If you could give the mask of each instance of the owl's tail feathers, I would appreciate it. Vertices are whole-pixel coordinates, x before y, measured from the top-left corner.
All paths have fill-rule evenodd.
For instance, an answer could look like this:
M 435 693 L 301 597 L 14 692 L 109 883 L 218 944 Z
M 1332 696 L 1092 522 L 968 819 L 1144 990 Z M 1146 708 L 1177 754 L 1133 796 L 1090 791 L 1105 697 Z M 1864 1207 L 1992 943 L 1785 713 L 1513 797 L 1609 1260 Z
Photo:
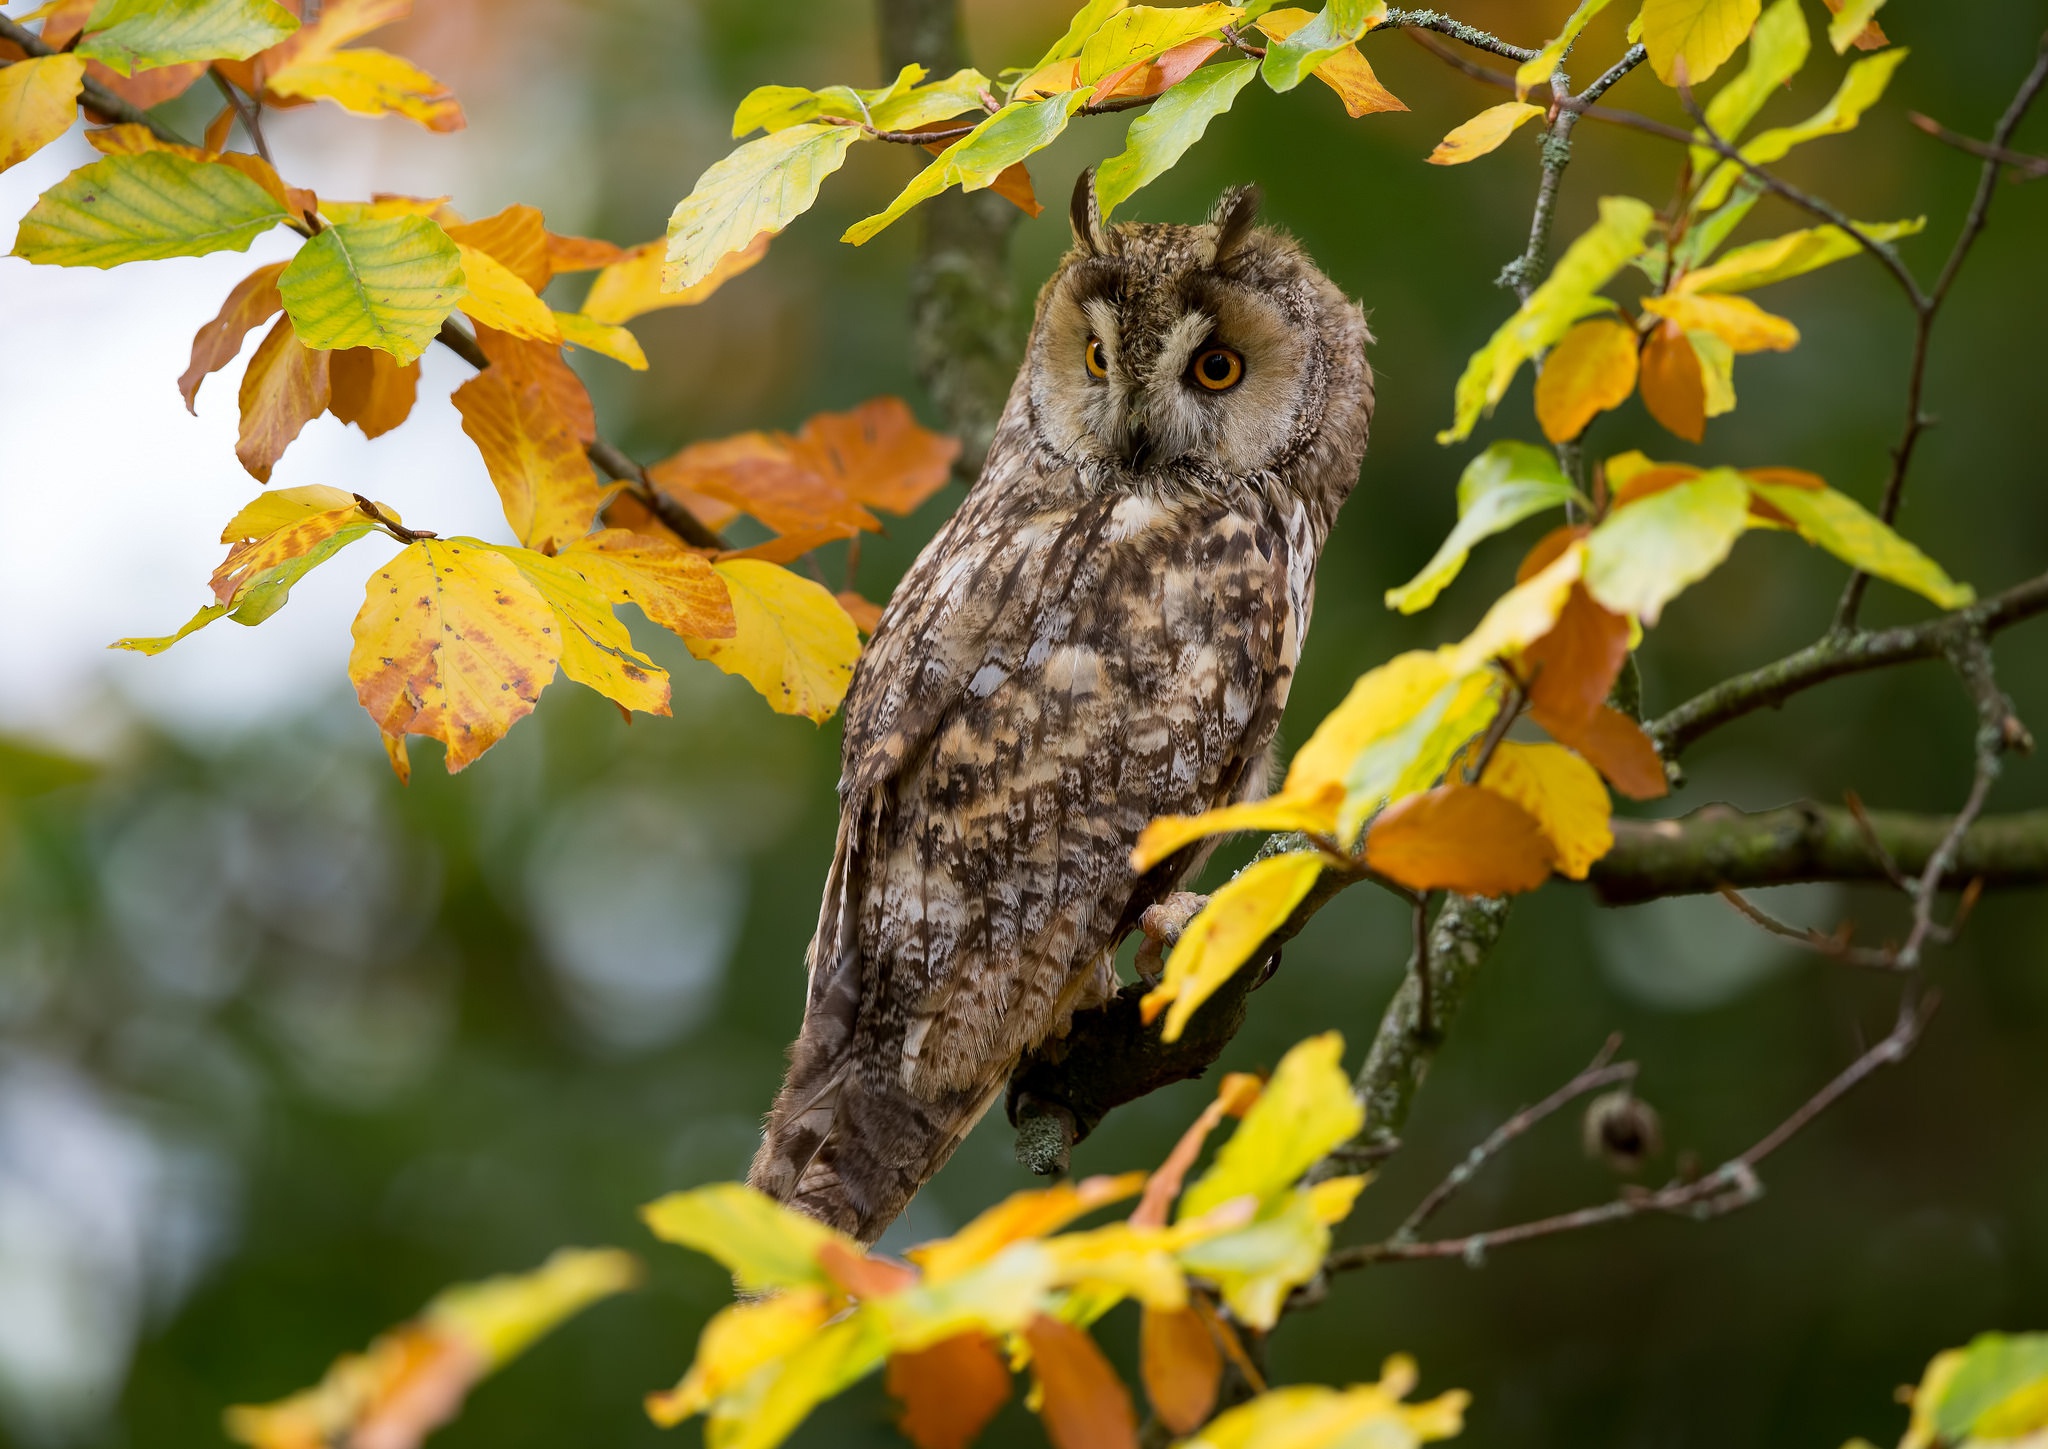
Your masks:
M 817 1051 L 808 1030 L 797 1042 L 791 1071 L 768 1120 L 765 1138 L 749 1171 L 751 1186 L 867 1244 L 873 1243 L 944 1163 L 1004 1089 L 1001 1078 L 990 1088 L 945 1092 L 933 1099 L 916 1095 L 897 1081 L 862 1070 L 849 1050 L 828 1055 Z

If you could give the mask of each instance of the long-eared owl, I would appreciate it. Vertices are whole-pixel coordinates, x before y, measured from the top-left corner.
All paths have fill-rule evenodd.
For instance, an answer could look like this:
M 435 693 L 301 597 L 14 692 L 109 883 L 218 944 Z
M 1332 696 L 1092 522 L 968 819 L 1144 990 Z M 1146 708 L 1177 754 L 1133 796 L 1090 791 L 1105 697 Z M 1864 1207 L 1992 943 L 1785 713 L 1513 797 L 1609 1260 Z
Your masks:
M 1148 906 L 1187 881 L 1201 861 L 1192 849 L 1141 876 L 1129 864 L 1134 841 L 1150 819 L 1257 796 L 1308 624 L 1318 555 L 1360 468 L 1374 400 L 1364 315 L 1289 238 L 1255 225 L 1256 191 L 1227 191 L 1205 225 L 1103 224 L 1086 172 L 1075 190 L 1073 246 L 1039 296 L 1029 346 L 977 484 L 897 587 L 855 672 L 845 705 L 840 824 L 809 962 L 806 1014 L 750 1180 L 773 1197 L 872 1243 L 1001 1093 L 1018 1059 L 1115 991 L 1114 951 Z

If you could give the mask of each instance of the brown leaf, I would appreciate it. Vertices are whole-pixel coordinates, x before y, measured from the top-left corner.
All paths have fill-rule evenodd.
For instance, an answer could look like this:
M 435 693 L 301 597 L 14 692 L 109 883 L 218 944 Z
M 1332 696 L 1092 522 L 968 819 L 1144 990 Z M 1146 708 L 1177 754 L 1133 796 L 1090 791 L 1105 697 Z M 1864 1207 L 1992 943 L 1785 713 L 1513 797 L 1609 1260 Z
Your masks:
M 1597 709 L 1583 728 L 1568 735 L 1561 734 L 1540 714 L 1535 718 L 1556 737 L 1582 755 L 1620 793 L 1636 800 L 1662 798 L 1670 789 L 1663 764 L 1649 738 L 1629 716 L 1604 705 Z
M 1137 1449 L 1136 1420 L 1130 1395 L 1088 1334 L 1040 1313 L 1025 1328 L 1034 1376 L 1043 1396 L 1039 1413 L 1055 1449 Z
M 1222 1368 L 1221 1353 L 1201 1316 L 1191 1306 L 1170 1311 L 1148 1308 L 1142 1312 L 1140 1338 L 1141 1371 L 1147 1394 L 1160 1420 L 1176 1434 L 1188 1435 L 1205 1422 L 1215 1407 Z
M 1568 524 L 1559 526 L 1542 537 L 1531 548 L 1517 568 L 1516 584 L 1527 583 L 1556 561 L 1577 540 L 1586 536 L 1591 530 L 1586 524 Z
M 1487 790 L 1454 782 L 1395 802 L 1374 821 L 1366 840 L 1366 865 L 1415 891 L 1443 889 L 1471 895 L 1500 896 L 1533 890 L 1549 877 L 1553 853 L 1536 820 L 1518 805 Z
M 1627 618 L 1607 610 L 1594 601 L 1582 585 L 1575 583 L 1553 629 L 1524 650 L 1522 663 L 1530 677 L 1529 698 L 1539 722 L 1561 739 L 1584 728 L 1607 698 L 1628 656 L 1629 627 Z M 1552 721 L 1563 727 L 1564 735 L 1552 726 Z
M 378 437 L 405 421 L 414 403 L 421 365 L 417 359 L 401 366 L 389 353 L 377 348 L 350 348 L 332 352 L 329 366 L 330 386 L 329 410 L 344 424 L 354 423 L 368 438 Z
M 476 221 L 445 228 L 452 239 L 475 248 L 491 256 L 538 293 L 548 284 L 552 271 L 542 213 L 530 205 L 514 204 L 491 216 Z
M 452 396 L 466 432 L 478 446 L 515 534 L 529 547 L 550 555 L 588 532 L 601 501 L 601 491 L 594 471 L 571 425 L 537 383 L 520 383 L 494 366 L 465 382 Z
M 855 1251 L 839 1242 L 827 1240 L 818 1250 L 818 1264 L 840 1291 L 853 1298 L 864 1300 L 895 1295 L 916 1284 L 919 1278 L 917 1271 L 901 1263 Z
M 264 266 L 238 282 L 223 304 L 219 313 L 194 335 L 189 365 L 177 384 L 190 412 L 196 415 L 195 396 L 206 375 L 218 370 L 238 355 L 248 332 L 282 311 L 282 302 L 275 283 L 287 263 L 280 262 Z
M 1689 339 L 1675 323 L 1664 322 L 1651 335 L 1641 357 L 1639 386 L 1644 404 L 1656 420 L 1673 433 L 1695 443 L 1702 441 L 1706 417 L 1706 394 L 1704 377 L 1698 357 Z
M 922 1350 L 894 1355 L 887 1361 L 886 1388 L 904 1407 L 897 1423 L 901 1431 L 919 1449 L 964 1449 L 975 1440 L 1011 1394 L 1011 1375 L 993 1341 L 978 1332 L 967 1332 L 944 1339 Z
M 665 492 L 701 494 L 736 506 L 780 534 L 830 529 L 840 536 L 879 528 L 879 520 L 853 500 L 838 483 L 795 454 L 788 440 L 761 432 L 752 432 L 694 444 L 647 468 L 650 479 Z
M 957 439 L 922 429 L 901 399 L 882 396 L 843 413 L 819 413 L 804 424 L 791 450 L 799 460 L 839 485 L 854 502 L 906 516 L 947 482 L 961 445 Z
M 140 109 L 149 110 L 182 94 L 206 73 L 207 65 L 203 60 L 136 71 L 131 77 L 124 77 L 95 60 L 87 63 L 87 77 Z
M 552 272 L 556 275 L 597 269 L 619 260 L 625 250 L 605 240 L 564 235 L 548 232 L 544 238 Z
M 588 392 L 580 378 L 564 359 L 558 345 L 537 340 L 518 338 L 481 324 L 475 328 L 477 339 L 493 370 L 503 372 L 511 383 L 537 385 L 547 398 L 552 409 L 562 417 L 579 440 L 587 445 L 596 438 L 596 418 Z
M 257 349 L 246 370 L 240 390 L 241 421 L 236 455 L 253 477 L 268 483 L 274 464 L 305 425 L 326 409 L 330 398 L 329 353 L 307 348 L 296 337 L 289 317 L 280 317 Z
M 1223 47 L 1220 40 L 1197 37 L 1150 59 L 1137 62 L 1105 77 L 1093 88 L 1088 104 L 1099 104 L 1106 100 L 1157 96 L 1183 80 Z

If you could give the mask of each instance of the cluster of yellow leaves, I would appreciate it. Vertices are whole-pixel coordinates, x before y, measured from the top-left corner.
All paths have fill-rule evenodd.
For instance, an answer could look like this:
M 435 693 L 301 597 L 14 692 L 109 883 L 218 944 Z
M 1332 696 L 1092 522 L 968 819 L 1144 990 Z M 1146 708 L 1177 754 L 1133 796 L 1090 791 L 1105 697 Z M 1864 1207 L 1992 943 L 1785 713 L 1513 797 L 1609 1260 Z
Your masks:
M 649 1414 L 663 1426 L 706 1414 L 706 1442 L 721 1449 L 771 1449 L 792 1434 L 817 1404 L 879 1369 L 902 1406 L 901 1428 L 920 1449 L 965 1449 L 1010 1396 L 1012 1372 L 1030 1369 L 1035 1407 L 1058 1449 L 1136 1449 L 1136 1422 L 1131 1397 L 1085 1330 L 1126 1298 L 1140 1303 L 1142 1376 L 1155 1413 L 1191 1446 L 1309 1445 L 1332 1427 L 1372 1428 L 1375 1442 L 1407 1447 L 1460 1432 L 1463 1393 L 1408 1407 L 1413 1366 L 1393 1362 L 1381 1383 L 1347 1390 L 1276 1389 L 1208 1423 L 1226 1356 L 1256 1375 L 1219 1303 L 1240 1323 L 1264 1330 L 1275 1322 L 1287 1293 L 1314 1275 L 1367 1179 L 1354 1176 L 1304 1184 L 1307 1170 L 1359 1130 L 1364 1117 L 1341 1068 L 1342 1040 L 1334 1032 L 1301 1043 L 1283 1058 L 1269 1082 L 1234 1074 L 1159 1169 L 1017 1193 L 950 1236 L 908 1251 L 908 1263 L 865 1252 L 852 1240 L 737 1183 L 670 1194 L 643 1211 L 655 1235 L 717 1258 L 749 1297 L 714 1316 L 681 1383 L 648 1399 Z M 1207 1170 L 1182 1190 L 1209 1134 L 1226 1115 L 1243 1119 Z M 1083 1216 L 1136 1196 L 1138 1204 L 1125 1220 L 1068 1231 Z
M 1965 1347 L 1943 1351 L 1930 1361 L 1919 1385 L 1901 1389 L 1898 1397 L 1910 1407 L 1910 1424 L 1899 1442 L 1899 1449 L 1991 1449 L 1997 1445 L 2036 1444 L 2048 1430 L 2048 1333 L 2008 1334 L 1993 1332 L 1981 1334 Z M 1873 1449 L 1868 1440 L 1854 1439 L 1843 1449 Z
M 415 1449 L 431 1431 L 456 1415 L 473 1384 L 525 1350 L 532 1342 L 594 1302 L 635 1286 L 641 1277 L 637 1260 L 622 1251 L 563 1249 L 533 1272 L 454 1287 L 438 1295 L 417 1317 L 379 1337 L 365 1352 L 337 1359 L 320 1384 L 269 1405 L 230 1407 L 225 1416 L 227 1436 L 254 1449 L 324 1449 L 337 1444 L 376 1445 L 381 1449 Z
M 1105 214 L 1175 164 L 1258 71 L 1275 90 L 1289 90 L 1311 73 L 1337 93 L 1352 117 L 1407 108 L 1379 83 L 1355 42 L 1387 12 L 1380 0 L 1334 0 L 1320 12 L 1253 4 L 1131 5 L 1128 0 L 1087 0 L 1063 34 L 1034 64 L 1004 72 L 1006 87 L 971 69 L 928 83 L 923 66 L 906 66 L 889 86 L 875 88 L 764 86 L 745 97 L 734 115 L 733 138 L 764 130 L 707 169 L 671 217 L 661 285 L 672 293 L 691 288 L 810 208 L 825 178 L 840 168 L 855 141 L 934 130 L 937 159 L 911 180 L 885 209 L 852 225 L 841 240 L 862 244 L 919 204 L 955 186 L 968 191 L 992 188 L 1035 215 L 1039 210 L 1025 162 L 1060 136 L 1073 116 L 1084 108 L 1157 97 L 1127 133 L 1125 149 L 1101 168 L 1097 190 Z M 1269 41 L 1264 61 L 1226 59 L 1225 27 L 1254 24 Z

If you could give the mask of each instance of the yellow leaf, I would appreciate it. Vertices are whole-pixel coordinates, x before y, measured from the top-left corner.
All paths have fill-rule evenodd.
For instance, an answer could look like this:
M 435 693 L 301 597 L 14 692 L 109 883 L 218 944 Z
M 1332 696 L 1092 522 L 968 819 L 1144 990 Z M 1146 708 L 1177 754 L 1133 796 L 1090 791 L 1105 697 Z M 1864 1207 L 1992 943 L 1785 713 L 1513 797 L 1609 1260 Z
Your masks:
M 417 197 L 401 195 L 383 195 L 366 202 L 322 200 L 319 213 L 327 220 L 335 223 L 380 220 L 409 216 L 430 217 L 445 214 L 449 197 Z
M 670 713 L 670 685 L 667 673 L 635 648 L 625 625 L 615 615 L 609 593 L 585 577 L 574 565 L 573 555 L 559 560 L 529 549 L 505 549 L 499 551 L 512 560 L 554 610 L 561 632 L 560 668 L 563 674 L 610 699 L 623 709 L 665 716 Z
M 109 0 L 94 7 L 87 23 L 90 32 L 74 51 L 77 56 L 100 62 L 120 76 L 193 61 L 242 60 L 282 40 L 299 28 L 295 14 L 271 0 Z
M 17 61 L 0 70 L 0 172 L 8 169 L 66 132 L 76 114 L 76 105 L 86 68 L 85 61 L 73 53 Z
M 1810 50 L 1810 34 L 1801 9 L 1802 0 L 1774 0 L 1752 29 L 1744 69 L 1718 89 L 1705 108 L 1707 126 L 1723 140 L 1733 144 L 1770 97 L 1775 94 L 1803 67 Z M 1696 174 L 1703 175 L 1719 162 L 1710 148 L 1695 146 L 1690 153 Z
M 1860 60 L 1850 66 L 1833 96 L 1819 111 L 1795 125 L 1764 131 L 1740 148 L 1743 156 L 1755 164 L 1765 165 L 1783 158 L 1794 147 L 1825 136 L 1843 133 L 1856 127 L 1865 111 L 1882 97 L 1895 70 L 1910 52 L 1901 46 Z M 1744 173 L 1732 163 L 1723 161 L 1701 188 L 1693 204 L 1700 212 L 1718 206 Z
M 1533 86 L 1548 83 L 1564 55 L 1591 20 L 1607 7 L 1609 0 L 1580 0 L 1558 35 L 1546 43 L 1537 54 L 1517 67 L 1514 77 L 1517 100 L 1523 100 Z
M 1330 1227 L 1318 1217 L 1316 1199 L 1309 1190 L 1290 1190 L 1249 1225 L 1190 1245 L 1178 1255 L 1182 1268 L 1215 1285 L 1238 1322 L 1264 1332 L 1273 1327 L 1290 1292 L 1320 1272 L 1331 1241 Z
M 561 650 L 561 631 L 552 608 L 512 562 L 487 544 L 461 537 L 415 541 L 368 581 L 365 604 L 355 620 L 349 670 L 361 701 L 385 735 L 424 734 L 444 741 L 450 774 L 467 767 L 530 711 L 554 675 Z
M 1462 1415 L 1470 1396 L 1460 1389 L 1411 1407 L 1400 1402 L 1413 1386 L 1413 1370 L 1404 1360 L 1390 1359 L 1382 1382 L 1339 1389 L 1316 1385 L 1298 1385 L 1268 1391 L 1219 1415 L 1179 1449 L 1321 1449 L 1342 1444 L 1406 1446 L 1451 1438 L 1463 1431 Z
M 635 1257 L 617 1249 L 562 1249 L 555 1252 L 541 1268 L 527 1274 L 502 1276 L 445 1290 L 428 1305 L 422 1316 L 427 1323 L 457 1337 L 479 1350 L 489 1367 L 496 1368 L 523 1351 L 547 1331 L 591 1303 L 637 1285 L 643 1273 Z
M 536 294 L 545 288 L 554 273 L 543 215 L 536 207 L 515 203 L 480 221 L 447 225 L 445 229 L 456 243 L 480 250 L 505 266 Z
M 834 1313 L 825 1291 L 815 1288 L 796 1288 L 762 1299 L 737 1303 L 720 1311 L 704 1326 L 691 1367 L 674 1389 L 648 1395 L 645 1408 L 657 1425 L 668 1429 L 709 1408 L 714 1402 L 739 1387 L 760 1368 L 792 1353 L 819 1332 Z
M 1235 1198 L 1249 1196 L 1264 1204 L 1293 1186 L 1311 1165 L 1361 1130 L 1365 1114 L 1342 1067 L 1343 1037 L 1333 1030 L 1308 1038 L 1290 1049 L 1209 1170 L 1186 1190 L 1176 1217 L 1180 1222 L 1197 1218 Z
M 1733 249 L 1713 263 L 1688 273 L 1677 281 L 1674 290 L 1685 292 L 1741 292 L 1797 276 L 1860 252 L 1862 246 L 1843 228 L 1828 225 L 1800 230 Z M 1919 233 L 1925 227 L 1925 217 L 1890 223 L 1858 223 L 1858 229 L 1879 242 Z
M 463 430 L 477 444 L 514 532 L 527 546 L 552 554 L 586 534 L 603 498 L 594 470 L 571 426 L 536 383 L 515 381 L 494 365 L 457 388 L 452 399 L 462 419 Z
M 1861 570 L 1923 595 L 1943 609 L 1960 608 L 1976 598 L 1972 587 L 1954 582 L 1936 563 L 1851 498 L 1832 489 L 1792 486 L 1769 480 L 1769 470 L 1753 470 L 1745 475 L 1752 491 L 1788 517 L 1801 536 Z
M 1596 319 L 1576 325 L 1547 356 L 1535 387 L 1535 412 L 1546 437 L 1555 444 L 1576 438 L 1598 413 L 1618 406 L 1634 392 L 1638 367 L 1638 338 L 1632 326 L 1610 319 Z
M 1073 112 L 1086 101 L 1087 92 L 1081 90 L 1039 101 L 1014 101 L 977 124 L 975 129 L 943 153 L 908 183 L 887 208 L 854 224 L 842 234 L 841 241 L 862 245 L 918 204 L 956 185 L 969 192 L 994 185 L 1004 171 L 1052 143 L 1064 130 Z
M 398 114 L 437 132 L 461 131 L 467 123 L 460 106 L 441 82 L 403 58 L 375 48 L 364 48 L 302 53 L 280 70 L 266 73 L 263 86 L 270 95 L 309 100 L 328 99 L 350 111 L 365 115 Z
M 1283 794 L 1292 799 L 1316 798 L 1331 787 L 1342 789 L 1360 751 L 1411 723 L 1457 677 L 1435 651 L 1408 651 L 1361 676 L 1335 711 L 1325 718 L 1292 760 Z
M 1570 597 L 1572 588 L 1589 566 L 1584 544 L 1575 541 L 1538 572 L 1494 602 L 1475 630 L 1456 645 L 1438 651 L 1452 677 L 1463 677 L 1497 658 L 1512 655 L 1550 632 Z
M 584 315 L 600 323 L 621 324 L 653 310 L 699 304 L 720 288 L 725 282 L 751 268 L 764 257 L 773 234 L 764 230 L 743 246 L 718 257 L 707 274 L 693 284 L 674 291 L 661 290 L 667 243 L 659 240 L 633 247 L 598 272 L 580 310 Z
M 892 1348 L 918 1350 L 971 1327 L 1002 1335 L 1020 1329 L 1039 1312 L 1058 1277 L 1058 1263 L 1046 1242 L 1030 1240 L 1013 1243 L 993 1257 L 941 1281 L 922 1279 L 897 1292 L 865 1301 L 862 1308 L 884 1324 Z
M 133 261 L 200 255 L 221 250 L 246 250 L 258 235 L 289 219 L 286 209 L 257 182 L 233 167 L 162 152 L 111 156 L 75 171 L 45 192 L 20 223 L 13 253 L 33 263 L 106 268 Z
M 336 224 L 306 242 L 278 278 L 279 295 L 299 337 L 310 346 L 325 350 L 369 345 L 388 352 L 401 363 L 413 361 L 425 348 L 463 295 L 463 264 L 458 247 L 437 224 L 425 217 L 406 216 Z
M 1610 197 L 1600 200 L 1600 220 L 1572 243 L 1549 276 L 1468 362 L 1456 386 L 1454 426 L 1437 434 L 1438 443 L 1447 444 L 1468 436 L 1481 414 L 1500 400 L 1521 364 L 1555 344 L 1575 323 L 1592 313 L 1612 310 L 1612 303 L 1593 294 L 1640 251 L 1654 215 L 1650 207 L 1636 198 Z
M 1213 34 L 1242 17 L 1242 8 L 1222 3 L 1201 3 L 1179 7 L 1131 6 L 1110 17 L 1085 40 L 1079 52 L 1078 81 L 1087 86 L 1204 35 Z
M 1169 957 L 1160 983 L 1142 999 L 1142 1014 L 1148 1023 L 1166 1011 L 1162 1037 L 1168 1043 L 1178 1040 L 1195 1011 L 1244 965 L 1254 951 L 1286 920 L 1314 884 L 1324 865 L 1319 854 L 1290 852 L 1253 862 L 1209 898 L 1209 902 L 1184 930 Z
M 864 1312 L 829 1323 L 789 1353 L 763 1367 L 719 1400 L 710 1413 L 704 1442 L 715 1449 L 773 1449 L 795 1431 L 813 1407 L 881 1366 L 892 1348 L 882 1324 Z
M 989 1261 L 1013 1243 L 1049 1236 L 1085 1214 L 1138 1194 L 1144 1187 L 1145 1173 L 1135 1172 L 1112 1176 L 1096 1176 L 1046 1189 L 1021 1191 L 983 1212 L 951 1236 L 910 1249 L 906 1255 L 923 1269 L 926 1282 L 942 1282 Z
M 848 684 L 860 649 L 858 633 L 849 615 L 828 590 L 779 566 L 754 560 L 734 559 L 714 565 L 730 591 L 735 631 L 730 638 L 686 637 L 691 653 L 753 684 L 776 712 L 801 715 L 820 723 L 836 710 Z
M 293 583 L 340 549 L 378 527 L 360 508 L 355 498 L 338 490 L 316 487 L 278 490 L 251 503 L 224 531 L 221 540 L 232 548 L 209 581 L 217 603 L 235 611 L 236 621 L 253 626 L 281 608 Z
M 637 371 L 646 371 L 649 365 L 645 353 L 634 334 L 625 327 L 596 321 L 582 314 L 557 312 L 552 316 L 563 341 L 568 344 L 600 353 Z
M 1854 44 L 1859 48 L 1875 48 L 1884 44 L 1883 33 L 1876 25 L 1874 18 L 1886 0 L 1833 0 L 1829 8 L 1835 12 L 1829 26 L 1828 36 L 1831 47 L 1839 56 Z
M 557 556 L 607 592 L 613 603 L 635 603 L 652 622 L 675 633 L 701 638 L 731 638 L 736 625 L 725 581 L 708 561 L 668 538 L 609 528 L 576 540 Z
M 1614 612 L 1637 615 L 1646 625 L 1655 625 L 1665 604 L 1690 584 L 1711 573 L 1727 555 L 1748 521 L 1749 488 L 1745 479 L 1732 469 L 1719 468 L 1614 509 L 1586 540 L 1585 585 L 1596 601 Z
M 772 236 L 811 206 L 825 177 L 838 170 L 861 131 L 852 126 L 812 123 L 789 127 L 744 144 L 703 172 L 691 193 L 676 206 L 668 226 L 662 287 L 679 292 L 708 278 L 726 255 L 747 248 L 765 232 Z
M 1761 0 L 1646 0 L 1642 12 L 1642 39 L 1656 75 L 1667 84 L 1676 84 L 1681 65 L 1686 83 L 1694 88 L 1706 81 L 1748 36 L 1760 13 Z
M 1332 787 L 1311 798 L 1286 795 L 1236 803 L 1189 816 L 1167 816 L 1152 821 L 1141 834 L 1131 856 L 1132 869 L 1143 873 L 1196 840 L 1241 831 L 1298 832 L 1325 837 L 1335 831 L 1337 806 L 1342 792 Z
M 818 1261 L 819 1252 L 830 1242 L 858 1254 L 854 1241 L 811 1218 L 784 1207 L 753 1188 L 737 1183 L 721 1183 L 669 1194 L 642 1208 L 641 1216 L 656 1237 L 712 1256 L 733 1274 L 743 1291 L 831 1286 Z
M 1493 444 L 1464 468 L 1457 490 L 1459 517 L 1456 525 L 1421 571 L 1407 583 L 1385 593 L 1386 606 L 1411 614 L 1429 606 L 1461 570 L 1474 545 L 1537 513 L 1581 498 L 1548 451 L 1521 442 L 1505 441 Z M 1552 354 L 1538 383 L 1539 414 L 1543 384 L 1584 327 L 1574 330 Z M 1577 365 L 1567 358 L 1568 372 Z
M 1702 330 L 1721 337 L 1737 355 L 1764 350 L 1787 351 L 1800 340 L 1796 326 L 1785 319 L 1766 312 L 1747 298 L 1716 293 L 1683 292 L 1643 298 L 1641 305 L 1646 312 L 1669 319 L 1687 331 Z
M 1441 165 L 1463 164 L 1491 152 L 1499 146 L 1520 126 L 1544 113 L 1544 108 L 1518 101 L 1499 104 L 1481 112 L 1447 134 L 1426 159 L 1430 164 Z
M 1504 741 L 1497 747 L 1479 784 L 1521 806 L 1535 821 L 1552 850 L 1557 872 L 1572 879 L 1584 879 L 1592 863 L 1603 857 L 1612 846 L 1609 796 L 1596 770 L 1579 756 L 1559 744 Z
M 182 626 L 172 634 L 163 636 L 135 636 L 118 639 L 107 647 L 143 654 L 150 657 L 161 654 L 179 641 L 228 613 L 226 608 L 218 604 L 211 604 L 202 607 Z
M 551 311 L 525 282 L 490 254 L 458 240 L 465 290 L 458 305 L 472 320 L 517 337 L 558 343 L 562 336 Z
M 1704 417 L 1711 418 L 1723 415 L 1735 409 L 1736 399 L 1733 382 L 1733 367 L 1735 351 L 1723 337 L 1707 331 L 1688 331 L 1685 335 L 1697 359 L 1704 393 Z
M 280 318 L 261 342 L 246 369 L 239 394 L 240 426 L 236 456 L 258 481 L 268 482 L 275 463 L 302 428 L 327 408 L 331 394 L 329 366 L 332 353 L 310 349 L 301 342 L 287 318 Z

